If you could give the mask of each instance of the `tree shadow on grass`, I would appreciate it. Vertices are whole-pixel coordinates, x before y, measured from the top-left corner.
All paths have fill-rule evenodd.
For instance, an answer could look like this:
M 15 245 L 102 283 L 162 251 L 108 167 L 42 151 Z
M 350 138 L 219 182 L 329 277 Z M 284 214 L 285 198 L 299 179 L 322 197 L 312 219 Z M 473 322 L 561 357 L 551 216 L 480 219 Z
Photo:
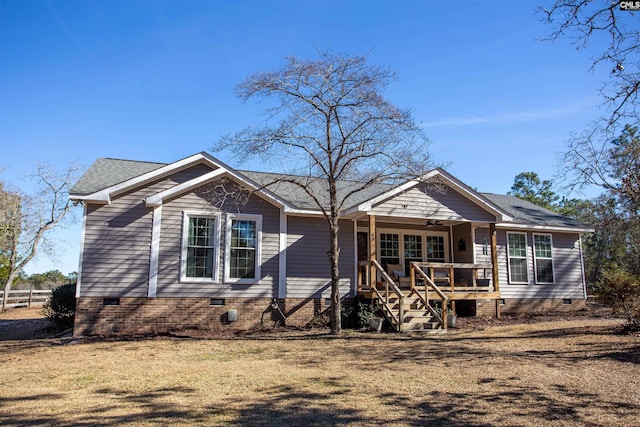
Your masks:
M 334 388 L 330 395 L 301 389 L 294 386 L 278 386 L 263 390 L 258 399 L 237 412 L 237 418 L 228 425 L 241 426 L 319 426 L 342 425 L 353 423 L 362 423 L 371 425 L 371 420 L 366 420 L 358 409 L 346 407 L 337 407 L 329 402 L 330 398 L 338 394 L 348 394 L 350 390 L 340 387 L 338 378 L 327 382 Z
M 640 409 L 638 404 L 606 401 L 599 395 L 569 390 L 560 385 L 552 385 L 550 390 L 517 383 L 517 378 L 504 379 L 484 378 L 478 382 L 484 385 L 483 390 L 474 392 L 444 393 L 433 391 L 420 397 L 417 402 L 406 404 L 406 396 L 392 393 L 381 394 L 379 399 L 393 402 L 395 407 L 403 411 L 407 420 L 406 424 L 413 426 L 461 426 L 524 425 L 544 425 L 565 424 L 587 426 L 599 426 L 603 423 L 594 420 L 606 413 L 620 418 L 628 414 L 628 420 L 633 421 L 633 414 L 637 414 Z M 550 391 L 555 395 L 562 395 L 562 399 L 550 398 Z
M 168 425 L 175 423 L 187 424 L 201 422 L 204 414 L 201 408 L 183 407 L 167 402 L 165 398 L 181 394 L 191 394 L 196 391 L 190 388 L 180 387 L 170 387 L 140 393 L 128 390 L 101 389 L 94 392 L 110 399 L 109 404 L 83 408 L 83 412 L 63 413 L 58 415 L 35 413 L 29 409 L 28 405 L 20 405 L 18 410 L 10 403 L 21 402 L 36 402 L 53 407 L 57 407 L 59 400 L 65 395 L 39 395 L 23 396 L 19 398 L 0 398 L 0 408 L 7 406 L 9 410 L 0 410 L 0 425 L 14 427 L 40 426 L 45 425 L 90 427 L 94 426 L 99 427 L 126 424 L 145 424 Z

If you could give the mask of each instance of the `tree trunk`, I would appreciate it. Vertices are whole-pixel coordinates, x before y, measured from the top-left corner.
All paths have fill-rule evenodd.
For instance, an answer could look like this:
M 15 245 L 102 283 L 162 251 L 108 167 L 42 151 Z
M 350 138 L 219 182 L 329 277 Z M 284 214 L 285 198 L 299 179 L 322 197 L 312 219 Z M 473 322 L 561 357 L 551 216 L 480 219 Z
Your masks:
M 338 236 L 339 228 L 337 220 L 329 222 L 330 228 L 330 248 L 328 255 L 331 265 L 331 313 L 330 317 L 331 321 L 331 334 L 339 335 L 342 331 L 341 320 L 341 306 L 340 299 L 339 276 L 339 253 Z
M 0 311 L 5 311 L 7 303 L 9 292 L 11 289 L 11 285 L 13 282 L 17 274 L 15 273 L 10 273 L 4 285 L 4 289 L 2 303 L 2 310 Z

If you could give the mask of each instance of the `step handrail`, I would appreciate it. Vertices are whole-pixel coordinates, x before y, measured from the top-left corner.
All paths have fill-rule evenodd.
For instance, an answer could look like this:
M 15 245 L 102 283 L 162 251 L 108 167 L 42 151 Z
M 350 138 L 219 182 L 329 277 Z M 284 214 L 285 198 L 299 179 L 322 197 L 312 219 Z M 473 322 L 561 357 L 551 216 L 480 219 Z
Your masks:
M 440 290 L 440 289 L 433 281 L 420 267 L 418 263 L 412 262 L 410 264 L 411 288 L 418 295 L 430 312 L 438 318 L 443 328 L 447 329 L 447 309 L 449 297 Z M 430 286 L 441 299 L 442 307 L 442 314 L 440 315 L 429 305 L 428 290 Z M 424 292 L 424 299 L 415 288 L 415 276 L 416 272 L 423 280 L 424 278 L 426 284 Z
M 379 264 L 377 260 L 371 260 L 371 265 L 377 269 L 381 277 L 385 283 L 385 290 L 384 295 L 379 292 L 373 279 L 372 282 L 371 291 L 375 293 L 382 302 L 383 308 L 396 323 L 398 332 L 402 332 L 404 319 L 404 296 L 402 292 L 390 276 L 385 272 L 383 267 Z M 398 298 L 398 304 L 399 308 L 398 314 L 397 318 L 389 304 L 389 292 L 390 288 L 393 293 L 395 293 Z

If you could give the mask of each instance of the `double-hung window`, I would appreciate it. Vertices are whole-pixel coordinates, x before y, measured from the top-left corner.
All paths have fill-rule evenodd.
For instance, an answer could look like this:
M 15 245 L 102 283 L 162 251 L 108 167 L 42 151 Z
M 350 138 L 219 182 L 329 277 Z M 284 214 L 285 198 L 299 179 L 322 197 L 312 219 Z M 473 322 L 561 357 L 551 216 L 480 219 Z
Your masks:
M 513 233 L 509 232 L 507 235 L 509 267 L 509 282 L 513 284 L 528 284 L 527 246 L 526 233 Z
M 391 233 L 380 233 L 380 261 L 382 266 L 386 269 L 387 264 L 400 264 L 400 257 L 399 234 Z
M 225 256 L 225 281 L 244 283 L 257 283 L 260 279 L 260 249 L 262 222 L 262 217 L 259 215 L 230 214 L 227 218 L 226 247 Z
M 536 276 L 536 283 L 545 284 L 550 284 L 554 283 L 554 274 L 552 250 L 552 240 L 551 235 L 543 234 L 533 234 L 534 246 L 534 256 Z
M 438 235 L 427 235 L 427 262 L 446 262 L 446 255 L 445 240 L 444 236 Z
M 219 223 L 220 218 L 219 214 L 195 213 L 184 212 L 183 218 L 182 258 L 181 265 L 181 280 L 212 281 L 217 280 L 217 271 Z

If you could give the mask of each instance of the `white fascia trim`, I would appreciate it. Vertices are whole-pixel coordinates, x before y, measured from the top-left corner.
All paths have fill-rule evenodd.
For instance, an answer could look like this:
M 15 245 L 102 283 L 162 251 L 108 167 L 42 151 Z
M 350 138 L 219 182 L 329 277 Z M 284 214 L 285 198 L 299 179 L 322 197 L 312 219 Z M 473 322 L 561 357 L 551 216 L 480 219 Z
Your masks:
M 282 209 L 280 213 L 279 236 L 279 270 L 278 293 L 278 298 L 286 298 L 286 283 L 287 249 L 288 246 L 287 241 L 287 216 Z
M 321 216 L 323 215 L 322 211 L 318 210 L 304 209 L 291 208 L 286 206 L 284 208 L 284 212 L 290 214 L 294 214 L 304 216 Z
M 69 197 L 70 200 L 80 202 L 95 204 L 100 204 L 104 205 L 109 203 L 109 200 L 105 200 L 104 198 L 97 198 L 93 195 L 82 196 L 70 194 Z
M 215 170 L 188 181 L 182 183 L 163 191 L 150 196 L 145 199 L 145 203 L 147 207 L 157 207 L 162 205 L 164 199 L 189 191 L 216 177 L 229 172 L 221 167 Z
M 157 293 L 158 268 L 159 262 L 160 235 L 161 229 L 162 205 L 154 206 L 152 224 L 152 231 L 150 253 L 150 266 L 149 271 L 148 294 L 148 298 L 155 298 Z
M 524 230 L 557 232 L 580 233 L 587 233 L 594 232 L 594 229 L 565 227 L 553 226 L 535 225 L 525 224 L 503 223 L 497 223 L 495 228 L 504 229 L 513 229 Z
M 80 244 L 79 261 L 77 277 L 75 297 L 78 298 L 80 297 L 81 281 L 83 262 L 83 258 L 85 242 L 86 225 L 87 213 L 88 210 L 85 202 L 83 206 L 84 213 L 83 214 Z

